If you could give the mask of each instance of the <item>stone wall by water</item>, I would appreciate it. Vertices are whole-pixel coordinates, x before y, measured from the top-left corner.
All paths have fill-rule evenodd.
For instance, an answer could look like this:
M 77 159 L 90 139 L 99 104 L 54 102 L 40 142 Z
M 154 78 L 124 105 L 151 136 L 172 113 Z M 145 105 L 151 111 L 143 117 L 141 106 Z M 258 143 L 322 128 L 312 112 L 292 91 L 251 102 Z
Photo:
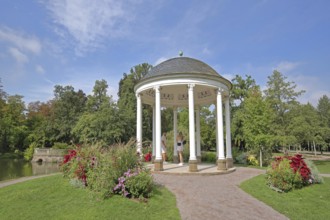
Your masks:
M 65 150 L 61 149 L 43 148 L 36 148 L 34 151 L 32 162 L 44 162 L 48 163 L 49 162 L 54 163 L 58 163 L 63 161 L 63 156 L 65 152 Z

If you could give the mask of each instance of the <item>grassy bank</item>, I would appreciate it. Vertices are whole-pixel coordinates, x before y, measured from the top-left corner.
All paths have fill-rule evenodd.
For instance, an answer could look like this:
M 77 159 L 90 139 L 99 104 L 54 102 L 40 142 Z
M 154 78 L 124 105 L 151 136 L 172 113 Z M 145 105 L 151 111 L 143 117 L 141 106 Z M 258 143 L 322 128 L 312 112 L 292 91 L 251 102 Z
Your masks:
M 162 187 L 158 187 L 151 199 L 146 203 L 136 201 L 127 199 L 120 196 L 115 196 L 106 200 L 100 200 L 94 197 L 89 191 L 84 189 L 74 188 L 69 184 L 67 179 L 63 179 L 61 175 L 57 175 L 33 180 L 6 187 L 0 189 L 0 213 L 1 219 L 180 219 L 179 211 L 176 207 L 176 201 L 175 196 L 166 189 Z
M 285 215 L 291 219 L 328 219 L 330 215 L 329 203 L 330 199 L 330 178 L 324 178 L 325 182 L 324 184 L 317 184 L 287 193 L 279 193 L 272 190 L 266 185 L 265 175 L 260 175 L 242 183 L 240 186 L 242 189 L 256 198 L 272 207 L 276 210 Z
M 329 160 L 325 161 L 327 160 L 314 160 L 313 162 L 317 167 L 320 173 L 326 174 L 330 174 L 330 162 Z

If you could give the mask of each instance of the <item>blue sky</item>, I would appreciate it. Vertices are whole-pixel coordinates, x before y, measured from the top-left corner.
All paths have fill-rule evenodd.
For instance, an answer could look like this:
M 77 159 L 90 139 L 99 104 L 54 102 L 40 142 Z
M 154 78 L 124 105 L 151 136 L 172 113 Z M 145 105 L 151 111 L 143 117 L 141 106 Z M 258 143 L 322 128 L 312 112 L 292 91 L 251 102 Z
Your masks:
M 33 101 L 46 101 L 53 98 L 53 89 L 55 85 L 72 85 L 76 90 L 81 89 L 87 94 L 91 93 L 95 80 L 106 79 L 109 85 L 109 93 L 117 99 L 118 83 L 124 72 L 128 73 L 132 66 L 145 62 L 154 65 L 167 59 L 178 56 L 178 51 L 182 50 L 185 56 L 195 58 L 207 63 L 222 75 L 230 79 L 236 74 L 252 76 L 264 89 L 268 78 L 275 68 L 298 85 L 298 89 L 303 89 L 307 92 L 299 99 L 303 103 L 310 102 L 315 105 L 320 97 L 325 94 L 330 98 L 330 1 L 325 0 L 301 1 L 273 0 L 207 0 L 203 1 L 147 0 L 124 1 L 108 0 L 1 0 L 0 15 L 0 76 L 5 91 L 11 95 L 18 94 L 23 95 L 26 103 Z

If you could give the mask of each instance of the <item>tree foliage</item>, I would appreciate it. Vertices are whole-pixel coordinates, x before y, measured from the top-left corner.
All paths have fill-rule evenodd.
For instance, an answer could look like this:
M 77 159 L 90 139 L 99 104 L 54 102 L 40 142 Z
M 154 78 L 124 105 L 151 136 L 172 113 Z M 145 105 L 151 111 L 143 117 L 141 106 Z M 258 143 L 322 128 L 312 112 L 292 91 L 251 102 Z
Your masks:
M 286 77 L 281 73 L 276 70 L 274 70 L 272 75 L 268 77 L 267 88 L 264 92 L 267 100 L 270 104 L 271 108 L 274 110 L 276 115 L 272 130 L 273 130 L 275 135 L 274 140 L 276 140 L 279 145 L 289 146 L 292 142 L 292 136 L 287 135 L 289 131 L 288 128 L 291 119 L 288 114 L 298 103 L 297 98 L 305 91 L 296 91 L 296 83 L 287 81 L 287 77 Z
M 142 63 L 144 64 L 137 65 L 130 69 L 130 74 L 123 73 L 123 78 L 119 81 L 118 100 L 118 106 L 121 111 L 122 117 L 125 118 L 125 127 L 126 131 L 122 138 L 123 141 L 128 141 L 131 137 L 135 135 L 136 131 L 136 99 L 135 95 L 134 88 L 138 81 L 144 76 L 145 76 L 152 66 L 146 63 Z M 152 124 L 152 120 L 143 120 L 143 128 L 144 134 L 148 134 L 144 137 L 148 137 L 151 139 Z M 152 110 L 151 106 L 143 106 L 144 110 L 143 111 L 143 119 L 152 116 Z
M 56 85 L 54 89 L 54 98 L 46 102 L 31 102 L 26 107 L 21 95 L 8 95 L 4 90 L 0 78 L 0 153 L 19 151 L 23 151 L 28 148 L 31 152 L 36 147 L 50 147 L 57 142 L 63 143 L 100 142 L 104 145 L 109 145 L 118 142 L 126 142 L 136 135 L 136 99 L 134 89 L 135 85 L 145 76 L 152 66 L 144 63 L 131 68 L 128 74 L 124 73 L 119 83 L 118 98 L 117 103 L 107 94 L 108 85 L 105 80 L 96 80 L 92 94 L 87 95 L 81 90 L 76 90 L 70 85 Z M 233 80 L 233 88 L 231 92 L 231 135 L 235 145 L 256 154 L 260 149 L 265 153 L 277 147 L 287 147 L 292 146 L 308 150 L 312 145 L 321 150 L 328 150 L 330 141 L 330 99 L 325 95 L 320 98 L 316 108 L 310 104 L 300 104 L 297 100 L 304 91 L 296 91 L 296 83 L 287 81 L 287 77 L 275 70 L 268 78 L 267 86 L 263 93 L 250 75 L 241 76 L 237 74 Z M 201 149 L 214 149 L 216 145 L 216 115 L 213 107 L 204 106 L 200 109 Z M 153 111 L 151 106 L 143 104 L 143 140 L 152 140 L 152 117 Z M 185 139 L 189 141 L 189 113 L 187 108 L 178 108 L 178 131 L 183 132 Z M 173 132 L 173 108 L 162 108 L 162 131 Z
M 123 120 L 121 116 L 120 112 L 115 103 L 113 102 L 111 97 L 107 95 L 107 90 L 108 86 L 106 80 L 97 80 L 94 85 L 93 94 L 89 96 L 87 101 L 88 109 L 79 119 L 72 132 L 76 138 L 79 142 L 90 143 L 101 142 L 104 144 L 112 144 L 116 142 L 121 140 L 121 137 L 125 131 L 124 126 Z
M 272 143 L 273 137 L 272 130 L 271 126 L 274 120 L 275 116 L 274 112 L 272 108 L 270 108 L 270 103 L 263 98 L 261 92 L 258 88 L 254 88 L 249 91 L 248 97 L 245 101 L 242 110 L 243 114 L 242 121 L 242 129 L 246 146 L 249 151 L 254 154 L 259 155 L 259 152 L 263 152 L 265 156 L 271 155 L 272 149 Z

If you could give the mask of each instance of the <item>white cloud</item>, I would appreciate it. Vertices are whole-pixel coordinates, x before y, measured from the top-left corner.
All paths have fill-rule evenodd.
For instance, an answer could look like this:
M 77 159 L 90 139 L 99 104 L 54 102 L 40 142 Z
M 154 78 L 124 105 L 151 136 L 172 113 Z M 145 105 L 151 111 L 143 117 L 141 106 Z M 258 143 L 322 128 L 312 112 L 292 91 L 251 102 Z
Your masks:
M 297 91 L 299 91 L 304 90 L 305 92 L 297 100 L 304 104 L 310 103 L 316 107 L 319 99 L 320 98 L 324 95 L 326 95 L 330 98 L 330 92 L 327 85 L 326 84 L 327 80 L 323 81 L 323 78 L 318 77 L 314 76 L 299 74 L 301 75 L 289 76 L 287 80 L 292 81 L 297 85 L 296 90 Z
M 55 29 L 56 33 L 66 40 L 73 39 L 76 49 L 76 54 L 81 55 L 86 52 L 92 50 L 101 46 L 107 38 L 115 37 L 123 34 L 123 29 L 125 26 L 125 22 L 129 20 L 131 13 L 125 8 L 124 10 L 123 1 L 108 0 L 88 1 L 90 0 L 53 0 L 44 2 L 44 4 L 51 14 L 53 21 L 56 26 Z
M 293 70 L 297 68 L 300 64 L 299 62 L 291 62 L 287 61 L 283 61 L 279 63 L 274 69 L 278 70 L 279 72 L 284 73 L 284 74 Z
M 45 73 L 45 72 L 44 68 L 40 65 L 36 65 L 36 67 L 35 68 L 37 73 L 41 74 L 41 75 Z
M 211 50 L 209 50 L 206 46 L 204 49 L 203 47 L 202 53 L 206 55 L 211 55 Z
M 166 57 L 161 57 L 159 58 L 155 61 L 154 66 L 155 66 L 169 59 Z
M 3 41 L 11 43 L 13 45 L 23 51 L 29 52 L 34 54 L 38 54 L 41 52 L 42 46 L 39 40 L 35 37 L 31 36 L 18 32 L 6 27 L 0 27 L 0 41 Z
M 28 57 L 19 50 L 16 48 L 11 47 L 11 48 L 8 49 L 9 54 L 15 59 L 18 64 L 23 64 L 28 62 L 29 61 Z

